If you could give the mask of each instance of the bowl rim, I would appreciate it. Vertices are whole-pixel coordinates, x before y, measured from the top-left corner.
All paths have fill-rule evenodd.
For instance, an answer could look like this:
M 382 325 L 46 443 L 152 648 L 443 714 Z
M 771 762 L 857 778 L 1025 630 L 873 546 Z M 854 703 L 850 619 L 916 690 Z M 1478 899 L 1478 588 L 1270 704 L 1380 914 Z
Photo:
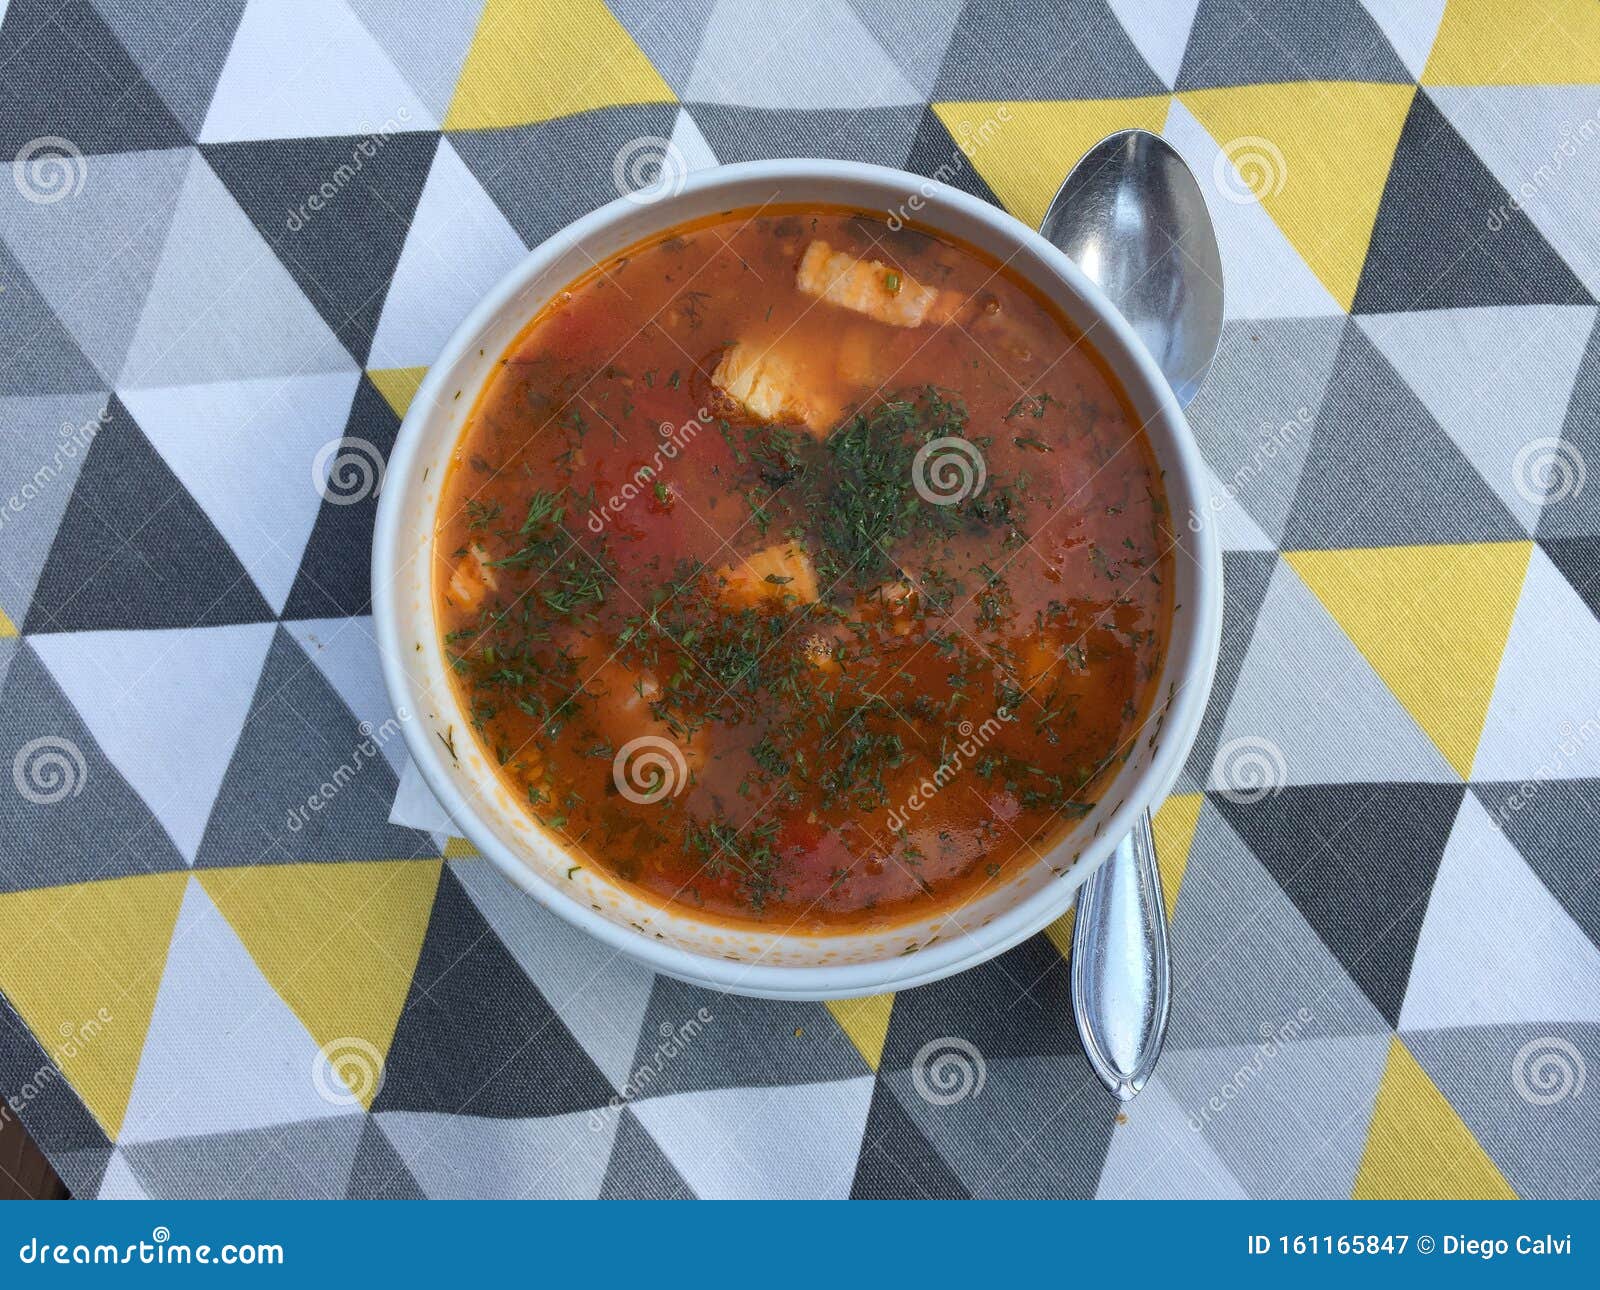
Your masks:
M 992 959 L 1050 924 L 1070 906 L 1080 885 L 1108 856 L 1141 811 L 1158 806 L 1182 770 L 1200 725 L 1219 659 L 1221 629 L 1222 563 L 1216 523 L 1199 504 L 1189 525 L 1196 539 L 1196 595 L 1186 607 L 1193 623 L 1184 658 L 1167 664 L 1178 685 L 1167 706 L 1160 744 L 1140 774 L 1126 783 L 1122 800 L 1061 881 L 1033 893 L 987 922 L 907 955 L 862 963 L 792 966 L 730 961 L 692 952 L 614 922 L 542 879 L 482 824 L 455 784 L 422 721 L 400 722 L 408 752 L 432 795 L 477 850 L 514 884 L 560 918 L 655 970 L 703 987 L 757 997 L 811 1000 L 865 996 L 923 985 Z M 1000 207 L 933 179 L 890 167 L 824 159 L 782 159 L 728 164 L 697 170 L 655 205 L 669 211 L 681 198 L 755 181 L 858 182 L 921 197 L 917 220 L 939 228 L 938 209 L 948 207 L 1016 242 L 1044 262 L 1108 329 L 1112 345 L 1097 337 L 1095 348 L 1125 383 L 1135 374 L 1157 408 L 1140 428 L 1161 435 L 1197 504 L 1208 495 L 1208 472 L 1186 418 L 1157 364 L 1130 325 L 1091 280 L 1058 248 Z M 371 567 L 374 628 L 388 697 L 399 713 L 418 710 L 403 651 L 394 593 L 403 516 L 401 498 L 425 440 L 424 423 L 450 406 L 445 390 L 484 332 L 542 271 L 564 254 L 640 208 L 638 197 L 625 194 L 568 224 L 530 250 L 479 302 L 454 330 L 413 395 L 385 468 L 373 536 Z

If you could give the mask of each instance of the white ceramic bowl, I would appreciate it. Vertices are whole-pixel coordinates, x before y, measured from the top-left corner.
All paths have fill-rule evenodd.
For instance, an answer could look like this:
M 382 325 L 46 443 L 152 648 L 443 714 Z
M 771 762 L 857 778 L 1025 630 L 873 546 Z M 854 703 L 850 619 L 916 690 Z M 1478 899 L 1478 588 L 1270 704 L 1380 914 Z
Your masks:
M 1213 676 L 1220 634 L 1221 561 L 1206 505 L 1205 471 L 1185 420 L 1157 366 L 1119 314 L 1065 256 L 1034 232 L 987 202 L 903 171 L 838 161 L 786 160 L 733 165 L 694 173 L 679 192 L 652 202 L 623 197 L 572 224 L 533 251 L 462 323 L 428 373 L 409 409 L 386 470 L 373 546 L 374 611 L 386 682 L 403 724 L 410 753 L 437 799 L 482 854 L 543 905 L 613 947 L 683 980 L 736 993 L 800 999 L 867 995 L 925 983 L 987 960 L 1048 925 L 1070 906 L 1076 889 L 1144 810 L 1166 795 L 1195 736 Z M 734 929 L 646 899 L 577 859 L 519 808 L 477 746 L 451 687 L 434 619 L 432 577 L 433 522 L 448 459 L 478 393 L 507 345 L 546 300 L 595 264 L 647 236 L 702 215 L 772 202 L 830 203 L 910 217 L 1009 261 L 1084 330 L 1120 379 L 1155 448 L 1182 546 L 1175 563 L 1177 610 L 1157 702 L 1159 737 L 1144 738 L 1093 809 L 1047 857 L 953 915 L 942 911 L 888 930 L 807 936 Z

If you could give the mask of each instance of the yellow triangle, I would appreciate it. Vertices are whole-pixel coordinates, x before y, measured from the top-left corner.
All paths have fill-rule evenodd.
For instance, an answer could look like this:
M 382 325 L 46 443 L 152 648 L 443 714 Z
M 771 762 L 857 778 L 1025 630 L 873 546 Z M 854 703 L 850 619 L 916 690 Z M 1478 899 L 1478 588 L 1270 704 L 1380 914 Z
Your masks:
M 888 1030 L 895 995 L 890 993 L 860 998 L 826 1001 L 826 1006 L 839 1026 L 850 1039 L 873 1072 L 878 1070 Z
M 375 387 L 398 417 L 404 417 L 428 369 L 425 365 L 417 367 L 369 370 L 366 374 Z
M 489 0 L 481 17 L 443 126 L 447 130 L 511 127 L 623 104 L 677 102 L 674 94 L 624 28 L 599 0 Z
M 380 861 L 291 865 L 207 870 L 197 876 L 267 978 L 321 1046 L 343 1038 L 359 1038 L 386 1055 L 416 967 L 442 866 L 442 861 Z
M 1431 85 L 1590 84 L 1600 78 L 1600 7 L 1590 0 L 1450 0 L 1421 79 Z
M 1046 928 L 1044 933 L 1064 959 L 1070 960 L 1071 956 L 1076 907 L 1075 903 L 1068 911 Z
M 1533 545 L 1530 541 L 1510 543 L 1290 552 L 1284 556 L 1461 777 L 1469 777 Z
M 447 839 L 443 854 L 446 860 L 460 860 L 481 858 L 480 854 L 472 843 L 464 837 L 451 837 Z
M 1169 95 L 1116 100 L 1003 103 L 957 102 L 930 105 L 961 150 L 952 150 L 952 163 L 971 164 L 1011 214 L 1036 229 L 1064 176 L 1091 145 L 1119 130 L 1136 127 L 1159 132 L 1171 107 Z
M 2 608 L 0 608 L 0 639 L 12 638 L 18 635 L 18 631 L 12 621 Z
M 1308 266 L 1346 310 L 1350 309 L 1369 245 L 1379 205 L 1415 86 L 1346 82 L 1299 82 L 1192 91 L 1178 96 L 1226 152 L 1266 156 L 1266 165 L 1241 167 L 1264 206 Z
M 188 875 L 170 872 L 0 895 L 0 988 L 110 1138 L 117 1137 L 136 1075 Z
M 1204 796 L 1198 793 L 1171 796 L 1166 799 L 1153 816 L 1153 829 L 1157 850 L 1158 864 L 1167 916 L 1170 921 L 1176 906 L 1180 886 L 1190 853 Z
M 1354 1199 L 1517 1199 L 1515 1192 L 1451 1105 L 1397 1036 L 1392 1038 L 1386 1068 L 1378 1089 L 1370 1130 L 1352 1193 Z

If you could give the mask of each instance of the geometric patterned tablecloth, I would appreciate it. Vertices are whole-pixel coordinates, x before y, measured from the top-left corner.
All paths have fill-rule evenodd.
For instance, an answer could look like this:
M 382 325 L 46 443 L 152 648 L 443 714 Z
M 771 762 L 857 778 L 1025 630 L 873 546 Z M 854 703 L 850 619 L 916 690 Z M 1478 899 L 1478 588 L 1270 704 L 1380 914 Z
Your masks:
M 1600 993 L 1600 476 L 1600 238 L 1600 8 L 1586 0 L 1059 0 L 834 0 L 767 6 L 748 0 L 194 0 L 0 0 L 0 201 L 0 1090 L 78 1195 L 1595 1196 L 1599 1191 Z M 371 487 L 338 488 L 331 462 L 358 451 L 375 477 L 424 366 L 475 299 L 530 247 L 664 156 L 670 168 L 783 155 L 846 156 L 938 175 L 1036 224 L 1061 174 L 1100 135 L 1133 124 L 1164 132 L 1201 177 L 1223 240 L 1230 321 L 1192 421 L 1214 475 L 1228 586 L 1221 677 L 1186 776 L 1158 816 L 1175 958 L 1175 1015 L 1157 1079 L 1123 1114 L 1093 1080 L 1072 1031 L 1062 925 L 975 971 L 897 996 L 826 1006 L 725 998 L 654 976 L 549 917 L 452 838 L 409 764 L 379 681 L 368 598 Z

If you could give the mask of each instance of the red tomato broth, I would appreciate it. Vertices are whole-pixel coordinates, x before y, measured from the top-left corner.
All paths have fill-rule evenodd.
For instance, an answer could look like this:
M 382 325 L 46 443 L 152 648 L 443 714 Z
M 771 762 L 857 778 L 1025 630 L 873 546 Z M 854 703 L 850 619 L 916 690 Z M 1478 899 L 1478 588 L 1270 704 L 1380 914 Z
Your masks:
M 942 236 L 836 208 L 770 208 L 712 216 L 637 245 L 570 285 L 527 324 L 481 392 L 453 456 L 437 520 L 435 580 L 438 620 L 474 735 L 509 787 L 578 856 L 657 901 L 679 902 L 718 920 L 805 931 L 893 923 L 961 905 L 1045 853 L 1084 815 L 1132 748 L 1152 707 L 1170 626 L 1173 540 L 1159 468 L 1119 385 L 1087 341 L 1026 281 L 985 254 Z M 796 289 L 796 265 L 813 239 L 883 266 L 884 284 L 937 286 L 961 311 L 947 323 L 896 328 Z M 827 415 L 831 433 L 761 420 L 712 384 L 726 352 L 739 343 L 788 356 L 813 417 Z M 915 452 L 933 440 L 963 440 L 984 462 L 984 487 L 954 505 L 935 506 L 915 490 Z M 616 773 L 620 750 L 643 737 L 665 772 Z

